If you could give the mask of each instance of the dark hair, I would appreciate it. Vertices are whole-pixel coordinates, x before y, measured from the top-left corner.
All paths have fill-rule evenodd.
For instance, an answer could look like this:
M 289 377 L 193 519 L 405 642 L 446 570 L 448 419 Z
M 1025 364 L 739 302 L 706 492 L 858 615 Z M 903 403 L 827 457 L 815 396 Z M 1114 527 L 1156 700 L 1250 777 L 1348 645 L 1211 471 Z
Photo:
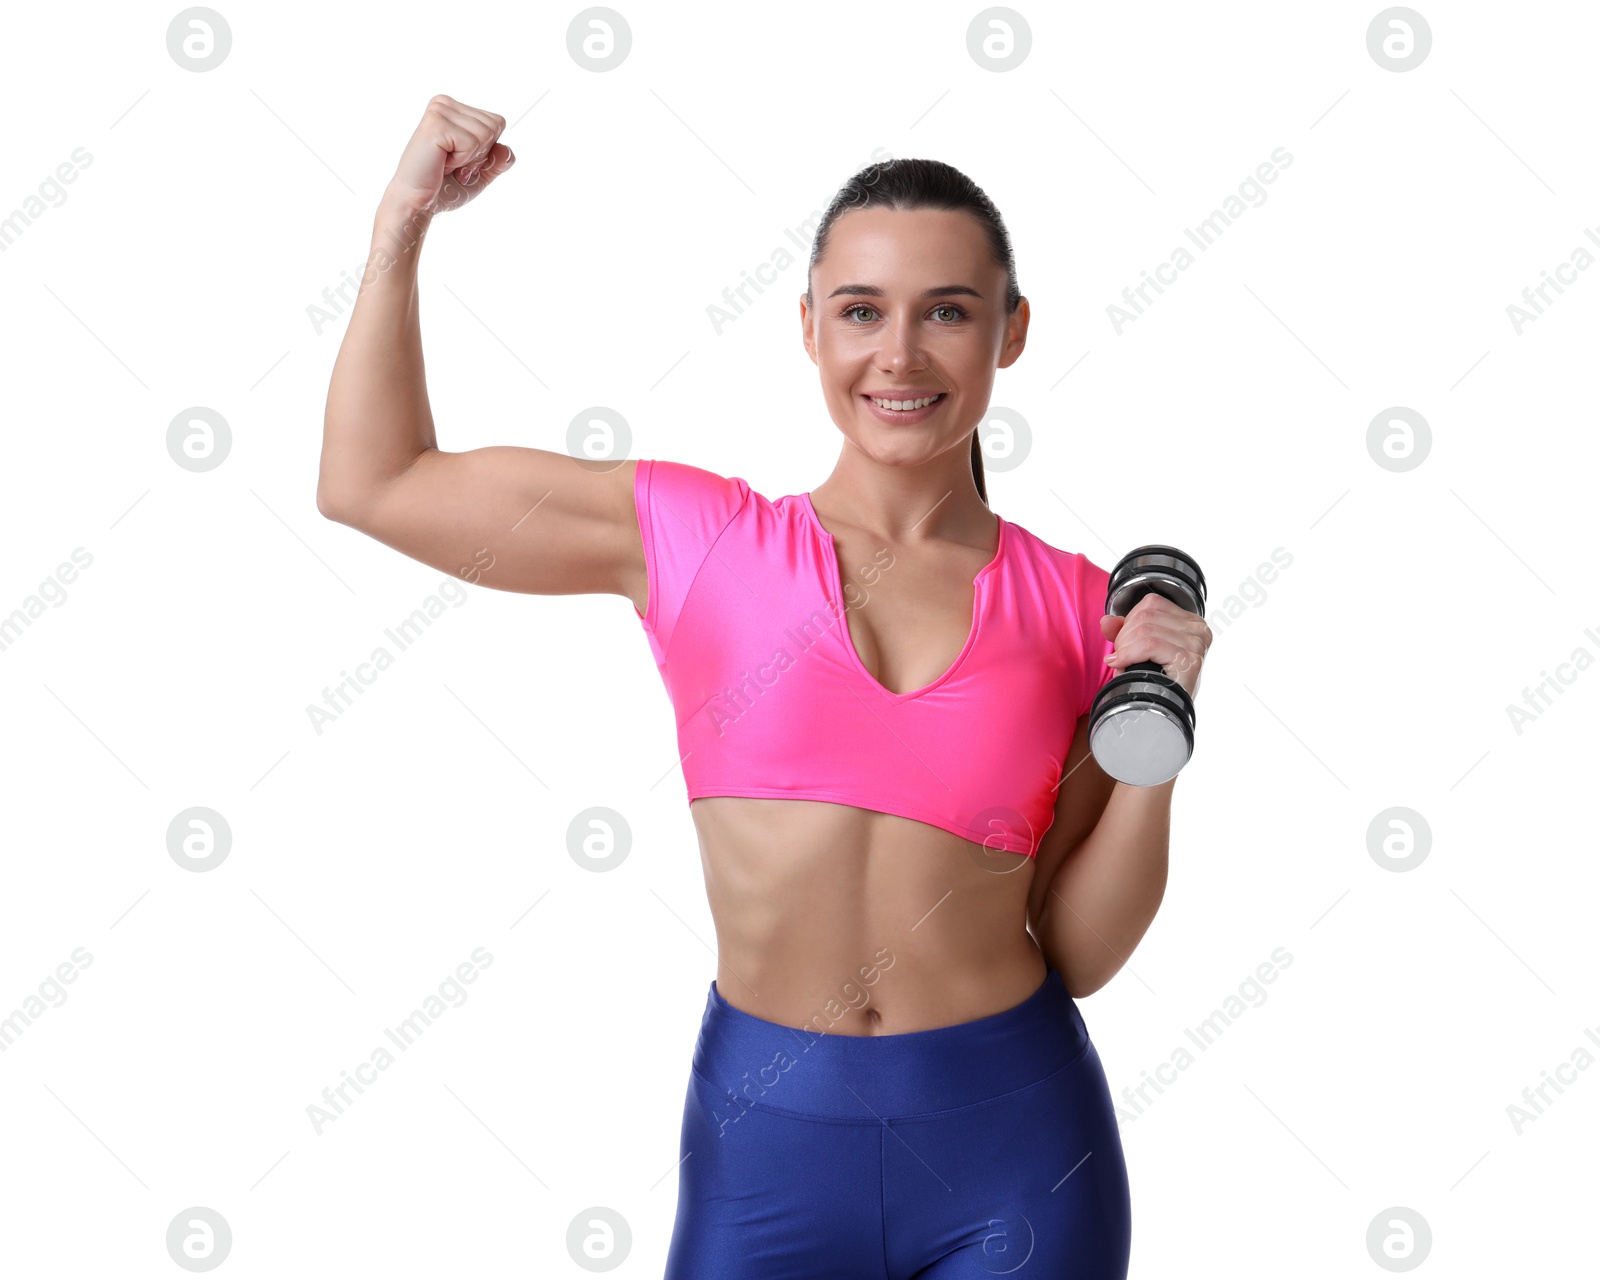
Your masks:
M 1006 306 L 1008 314 L 1015 311 L 1021 298 L 1009 233 L 999 212 L 987 195 L 961 171 L 941 161 L 916 158 L 897 158 L 865 167 L 852 176 L 837 193 L 822 218 L 814 238 L 808 267 L 806 301 L 812 307 L 810 275 L 826 248 L 831 226 L 842 213 L 874 206 L 908 210 L 924 208 L 969 212 L 980 220 L 996 264 L 1004 267 L 1007 274 Z M 978 433 L 974 430 L 971 440 L 971 459 L 976 488 L 987 507 L 988 501 Z

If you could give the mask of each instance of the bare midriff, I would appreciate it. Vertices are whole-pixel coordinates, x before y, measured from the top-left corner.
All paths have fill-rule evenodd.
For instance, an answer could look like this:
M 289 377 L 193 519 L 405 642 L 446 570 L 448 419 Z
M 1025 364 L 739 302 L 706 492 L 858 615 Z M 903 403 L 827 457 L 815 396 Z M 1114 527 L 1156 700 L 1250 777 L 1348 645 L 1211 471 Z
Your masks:
M 767 1021 L 842 1035 L 897 1034 L 968 1022 L 1014 1007 L 1038 990 L 1048 970 L 1042 953 L 1026 926 L 1027 901 L 1036 866 L 1028 855 L 990 849 L 929 824 L 845 805 L 813 801 L 710 796 L 690 802 L 717 939 L 717 989 L 729 1005 Z

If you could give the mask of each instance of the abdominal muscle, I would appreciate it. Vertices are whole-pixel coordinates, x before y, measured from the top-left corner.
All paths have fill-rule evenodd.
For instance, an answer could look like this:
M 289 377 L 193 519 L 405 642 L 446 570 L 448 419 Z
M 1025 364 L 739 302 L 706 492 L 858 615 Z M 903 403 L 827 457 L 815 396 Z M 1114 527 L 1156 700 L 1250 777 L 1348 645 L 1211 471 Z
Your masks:
M 1026 855 L 990 849 L 923 822 L 829 802 L 714 796 L 691 801 L 718 947 L 717 990 L 731 1006 L 767 1021 L 844 1035 L 898 1034 L 970 1021 L 1015 1007 L 1039 989 L 1048 969 L 1042 953 L 1026 926 L 1026 903 L 1036 864 Z

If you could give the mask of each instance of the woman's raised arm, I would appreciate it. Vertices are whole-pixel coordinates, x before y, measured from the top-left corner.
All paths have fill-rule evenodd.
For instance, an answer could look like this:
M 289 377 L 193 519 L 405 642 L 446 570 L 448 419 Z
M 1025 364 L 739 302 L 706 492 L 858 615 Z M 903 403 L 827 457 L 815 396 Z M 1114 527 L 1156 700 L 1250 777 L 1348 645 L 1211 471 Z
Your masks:
M 378 207 L 367 269 L 335 364 L 326 405 L 317 504 L 322 513 L 440 570 L 501 590 L 546 594 L 607 593 L 627 595 L 641 612 L 645 603 L 645 565 L 633 498 L 634 461 L 600 465 L 552 451 L 518 446 L 494 446 L 454 453 L 438 449 L 425 381 L 418 304 L 418 256 L 433 217 L 471 202 L 515 162 L 510 148 L 497 141 L 505 119 L 438 94 L 430 102 Z

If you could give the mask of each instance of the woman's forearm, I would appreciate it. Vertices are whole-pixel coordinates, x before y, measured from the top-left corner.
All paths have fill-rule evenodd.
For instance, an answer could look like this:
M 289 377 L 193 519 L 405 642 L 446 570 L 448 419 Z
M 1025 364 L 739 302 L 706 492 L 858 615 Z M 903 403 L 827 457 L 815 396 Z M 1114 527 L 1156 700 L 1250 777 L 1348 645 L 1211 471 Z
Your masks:
M 1054 875 L 1035 932 L 1048 963 L 1062 973 L 1073 997 L 1085 996 L 1100 988 L 1123 966 L 1147 930 L 1163 898 L 1167 880 L 1171 801 L 1176 778 L 1155 786 L 1115 785 L 1099 820 L 1088 836 L 1068 853 Z
M 437 446 L 425 382 L 418 303 L 418 258 L 432 213 L 414 210 L 387 192 L 375 216 L 368 263 L 332 373 L 326 405 L 317 499 L 325 514 L 355 502 L 377 482 L 403 472 L 424 450 Z

